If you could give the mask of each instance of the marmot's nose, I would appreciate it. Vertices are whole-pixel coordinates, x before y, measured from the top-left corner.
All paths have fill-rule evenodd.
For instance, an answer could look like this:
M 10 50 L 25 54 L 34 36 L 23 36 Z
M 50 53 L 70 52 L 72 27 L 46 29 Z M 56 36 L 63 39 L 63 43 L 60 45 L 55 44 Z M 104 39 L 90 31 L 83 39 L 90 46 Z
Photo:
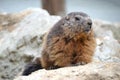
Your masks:
M 92 25 L 92 21 L 91 20 L 86 22 L 86 26 L 84 27 L 84 31 L 87 32 L 89 32 L 91 29 Z
M 91 30 L 92 22 L 87 22 L 88 28 L 90 28 Z
M 91 26 L 92 24 L 92 22 L 88 22 L 87 24 Z

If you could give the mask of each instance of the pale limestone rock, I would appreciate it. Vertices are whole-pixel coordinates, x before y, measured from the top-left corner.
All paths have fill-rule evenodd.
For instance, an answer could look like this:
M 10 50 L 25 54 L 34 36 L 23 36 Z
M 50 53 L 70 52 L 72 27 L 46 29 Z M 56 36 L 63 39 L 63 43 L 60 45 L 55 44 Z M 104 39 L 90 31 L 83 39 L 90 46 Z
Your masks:
M 34 72 L 28 76 L 20 76 L 14 79 L 15 80 L 119 80 L 120 78 L 120 63 L 114 63 L 110 62 L 112 63 L 106 62 L 107 63 L 103 62 L 95 62 L 85 65 L 81 66 L 67 67 L 54 70 L 44 70 L 44 69 L 36 71 L 37 72 Z
M 10 24 L 13 26 L 15 26 L 15 28 L 14 29 L 10 31 L 6 29 L 3 29 L 0 33 L 0 66 L 1 64 L 0 71 L 0 80 L 13 80 L 14 76 L 16 76 L 21 70 L 22 72 L 22 68 L 36 56 L 40 56 L 41 47 L 42 39 L 42 35 L 50 29 L 60 18 L 61 17 L 55 16 L 50 16 L 48 12 L 44 10 L 40 9 L 28 9 L 19 13 L 18 15 L 14 16 L 14 19 L 18 19 L 24 16 L 24 19 L 20 20 L 16 20 L 18 21 L 14 24 Z M 9 25 L 5 24 L 6 25 L 9 27 L 10 27 Z M 12 19 L 10 19 L 11 21 L 12 23 Z M 19 16 L 19 18 L 17 17 Z M 7 17 L 7 14 L 6 15 Z M 13 18 L 13 15 L 12 16 Z
M 120 62 L 120 53 L 119 55 L 120 51 L 120 45 L 118 41 L 114 39 L 112 35 L 110 34 L 113 32 L 108 32 L 106 31 L 104 35 L 103 36 L 103 37 L 96 38 L 97 44 L 96 51 L 95 52 L 94 59 L 96 59 L 102 61 L 119 62 Z
M 112 23 L 104 21 L 96 20 L 94 20 L 93 23 L 93 28 L 95 33 L 97 44 L 97 45 L 94 57 L 95 60 L 105 61 L 120 62 L 120 53 L 119 55 L 120 51 L 120 48 L 119 37 L 118 33 L 120 33 L 120 25 L 117 24 L 119 23 Z
M 114 23 L 106 21 L 98 20 L 93 20 L 93 28 L 95 32 L 97 37 L 103 37 L 103 35 L 104 35 L 106 31 L 112 31 L 114 38 L 116 38 L 119 42 L 120 40 L 120 35 L 119 37 L 120 31 L 120 22 L 118 23 Z

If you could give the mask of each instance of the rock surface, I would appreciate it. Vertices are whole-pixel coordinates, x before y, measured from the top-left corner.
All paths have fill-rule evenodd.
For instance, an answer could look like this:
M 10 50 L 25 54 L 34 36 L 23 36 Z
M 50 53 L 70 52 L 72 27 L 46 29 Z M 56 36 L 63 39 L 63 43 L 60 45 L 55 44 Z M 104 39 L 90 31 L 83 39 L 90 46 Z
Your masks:
M 94 30 L 96 34 L 96 36 L 100 37 L 104 37 L 103 36 L 106 32 L 107 30 L 107 32 L 110 31 L 111 31 L 115 39 L 119 40 L 120 42 L 120 35 L 119 37 L 120 31 L 120 23 L 114 23 L 100 20 L 93 20 L 94 24 L 93 23 Z M 105 35 L 110 36 L 108 34 Z
M 104 21 L 94 20 L 93 19 L 94 24 L 93 22 L 93 28 L 95 33 L 97 44 L 96 50 L 95 52 L 94 59 L 102 61 L 107 61 L 112 62 L 110 61 L 115 62 L 120 62 L 120 45 L 119 40 L 120 40 L 119 36 L 120 32 L 120 27 L 119 23 L 112 23 Z
M 54 70 L 39 70 L 33 73 L 28 76 L 20 76 L 13 80 L 120 80 L 120 63 L 111 63 L 107 62 L 109 63 L 101 62 L 94 62 L 83 66 L 79 66 L 71 67 L 62 68 Z
M 9 18 L 9 20 L 5 18 L 3 18 L 4 21 L 1 21 L 1 26 L 5 20 L 6 21 L 10 21 L 7 23 L 11 23 L 12 21 L 16 21 L 15 23 L 9 24 L 4 25 L 7 26 L 6 29 L 3 29 L 4 26 L 2 26 L 2 31 L 0 33 L 0 66 L 1 64 L 0 71 L 0 80 L 13 80 L 14 76 L 20 72 L 25 65 L 26 64 L 32 60 L 35 56 L 39 56 L 41 49 L 42 38 L 43 34 L 49 30 L 49 28 L 53 26 L 60 18 L 61 17 L 55 16 L 50 16 L 47 11 L 40 9 L 28 9 L 16 14 L 12 14 L 17 16 L 14 16 L 14 20 L 13 18 Z M 8 14 L 3 15 L 6 16 L 4 15 L 8 16 Z M 12 28 L 12 26 L 16 27 L 14 28 Z M 10 29 L 11 27 L 11 30 L 8 29 Z M 24 18 L 23 16 L 24 14 Z
M 26 10 L 19 12 L 21 13 L 9 14 L 1 14 L 0 17 L 0 65 L 1 63 L 0 72 L 0 80 L 13 80 L 14 77 L 22 71 L 23 67 L 35 57 L 38 56 L 40 56 L 42 39 L 44 34 L 61 18 L 58 16 L 53 16 L 49 15 L 47 11 L 40 9 L 28 9 Z M 93 26 L 97 39 L 96 37 L 97 42 L 97 46 L 94 57 L 94 60 L 106 62 L 109 62 L 109 64 L 115 64 L 117 67 L 118 63 L 116 62 L 120 62 L 120 45 L 119 41 L 120 39 L 119 35 L 120 31 L 120 24 L 118 23 L 113 23 L 102 21 L 95 20 L 94 22 L 93 20 Z M 43 74 L 47 72 L 49 72 L 53 74 L 55 74 L 53 69 L 52 71 L 41 70 L 37 73 L 41 73 L 36 75 L 37 71 L 28 77 L 20 77 L 18 80 L 21 78 L 25 78 L 22 80 L 31 80 L 33 79 L 28 79 L 34 74 L 37 76 L 38 75 Z M 106 65 L 106 63 L 93 63 L 88 65 L 89 67 L 93 65 Z M 64 71 L 62 72 L 60 74 L 63 74 L 66 69 L 68 68 L 59 69 Z M 90 72 L 87 68 L 88 73 L 92 73 L 92 68 L 93 70 L 92 66 L 90 69 L 91 69 Z M 72 74 L 67 75 L 71 77 Z M 79 68 L 80 67 L 73 67 L 75 68 Z M 54 75 L 52 76 L 54 79 Z M 47 77 L 44 79 L 42 80 L 45 80 Z M 72 68 L 71 66 L 69 69 Z M 80 69 L 82 67 L 81 65 Z M 59 75 L 60 78 L 61 75 Z M 68 78 L 64 79 L 66 80 Z M 115 66 L 110 66 L 113 67 Z M 103 70 L 104 72 L 104 67 Z

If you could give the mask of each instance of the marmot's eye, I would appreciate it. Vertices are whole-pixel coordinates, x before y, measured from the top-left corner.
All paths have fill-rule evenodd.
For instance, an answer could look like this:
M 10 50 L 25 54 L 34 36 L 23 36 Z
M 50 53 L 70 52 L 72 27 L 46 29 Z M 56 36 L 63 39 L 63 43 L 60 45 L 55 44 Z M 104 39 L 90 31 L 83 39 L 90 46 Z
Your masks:
M 79 17 L 75 17 L 75 20 L 78 21 L 81 19 Z

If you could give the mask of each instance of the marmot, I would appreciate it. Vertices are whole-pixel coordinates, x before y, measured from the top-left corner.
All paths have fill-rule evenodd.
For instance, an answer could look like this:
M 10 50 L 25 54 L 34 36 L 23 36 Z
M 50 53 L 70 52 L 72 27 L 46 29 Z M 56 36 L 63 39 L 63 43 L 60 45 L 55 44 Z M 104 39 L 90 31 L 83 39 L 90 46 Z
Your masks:
M 55 24 L 46 35 L 44 39 L 43 46 L 42 54 L 41 58 L 39 58 L 40 61 L 36 64 L 39 64 L 41 70 L 41 67 L 47 69 L 51 69 L 63 67 L 72 66 L 72 65 L 85 64 L 91 62 L 92 60 L 93 55 L 95 50 L 96 44 L 92 27 L 92 21 L 89 16 L 85 13 L 81 12 L 73 12 L 64 17 Z M 32 64 L 31 66 L 27 68 L 28 73 L 29 72 L 31 67 L 34 68 Z M 25 69 L 23 73 L 27 71 Z M 25 75 L 24 73 L 23 75 Z

